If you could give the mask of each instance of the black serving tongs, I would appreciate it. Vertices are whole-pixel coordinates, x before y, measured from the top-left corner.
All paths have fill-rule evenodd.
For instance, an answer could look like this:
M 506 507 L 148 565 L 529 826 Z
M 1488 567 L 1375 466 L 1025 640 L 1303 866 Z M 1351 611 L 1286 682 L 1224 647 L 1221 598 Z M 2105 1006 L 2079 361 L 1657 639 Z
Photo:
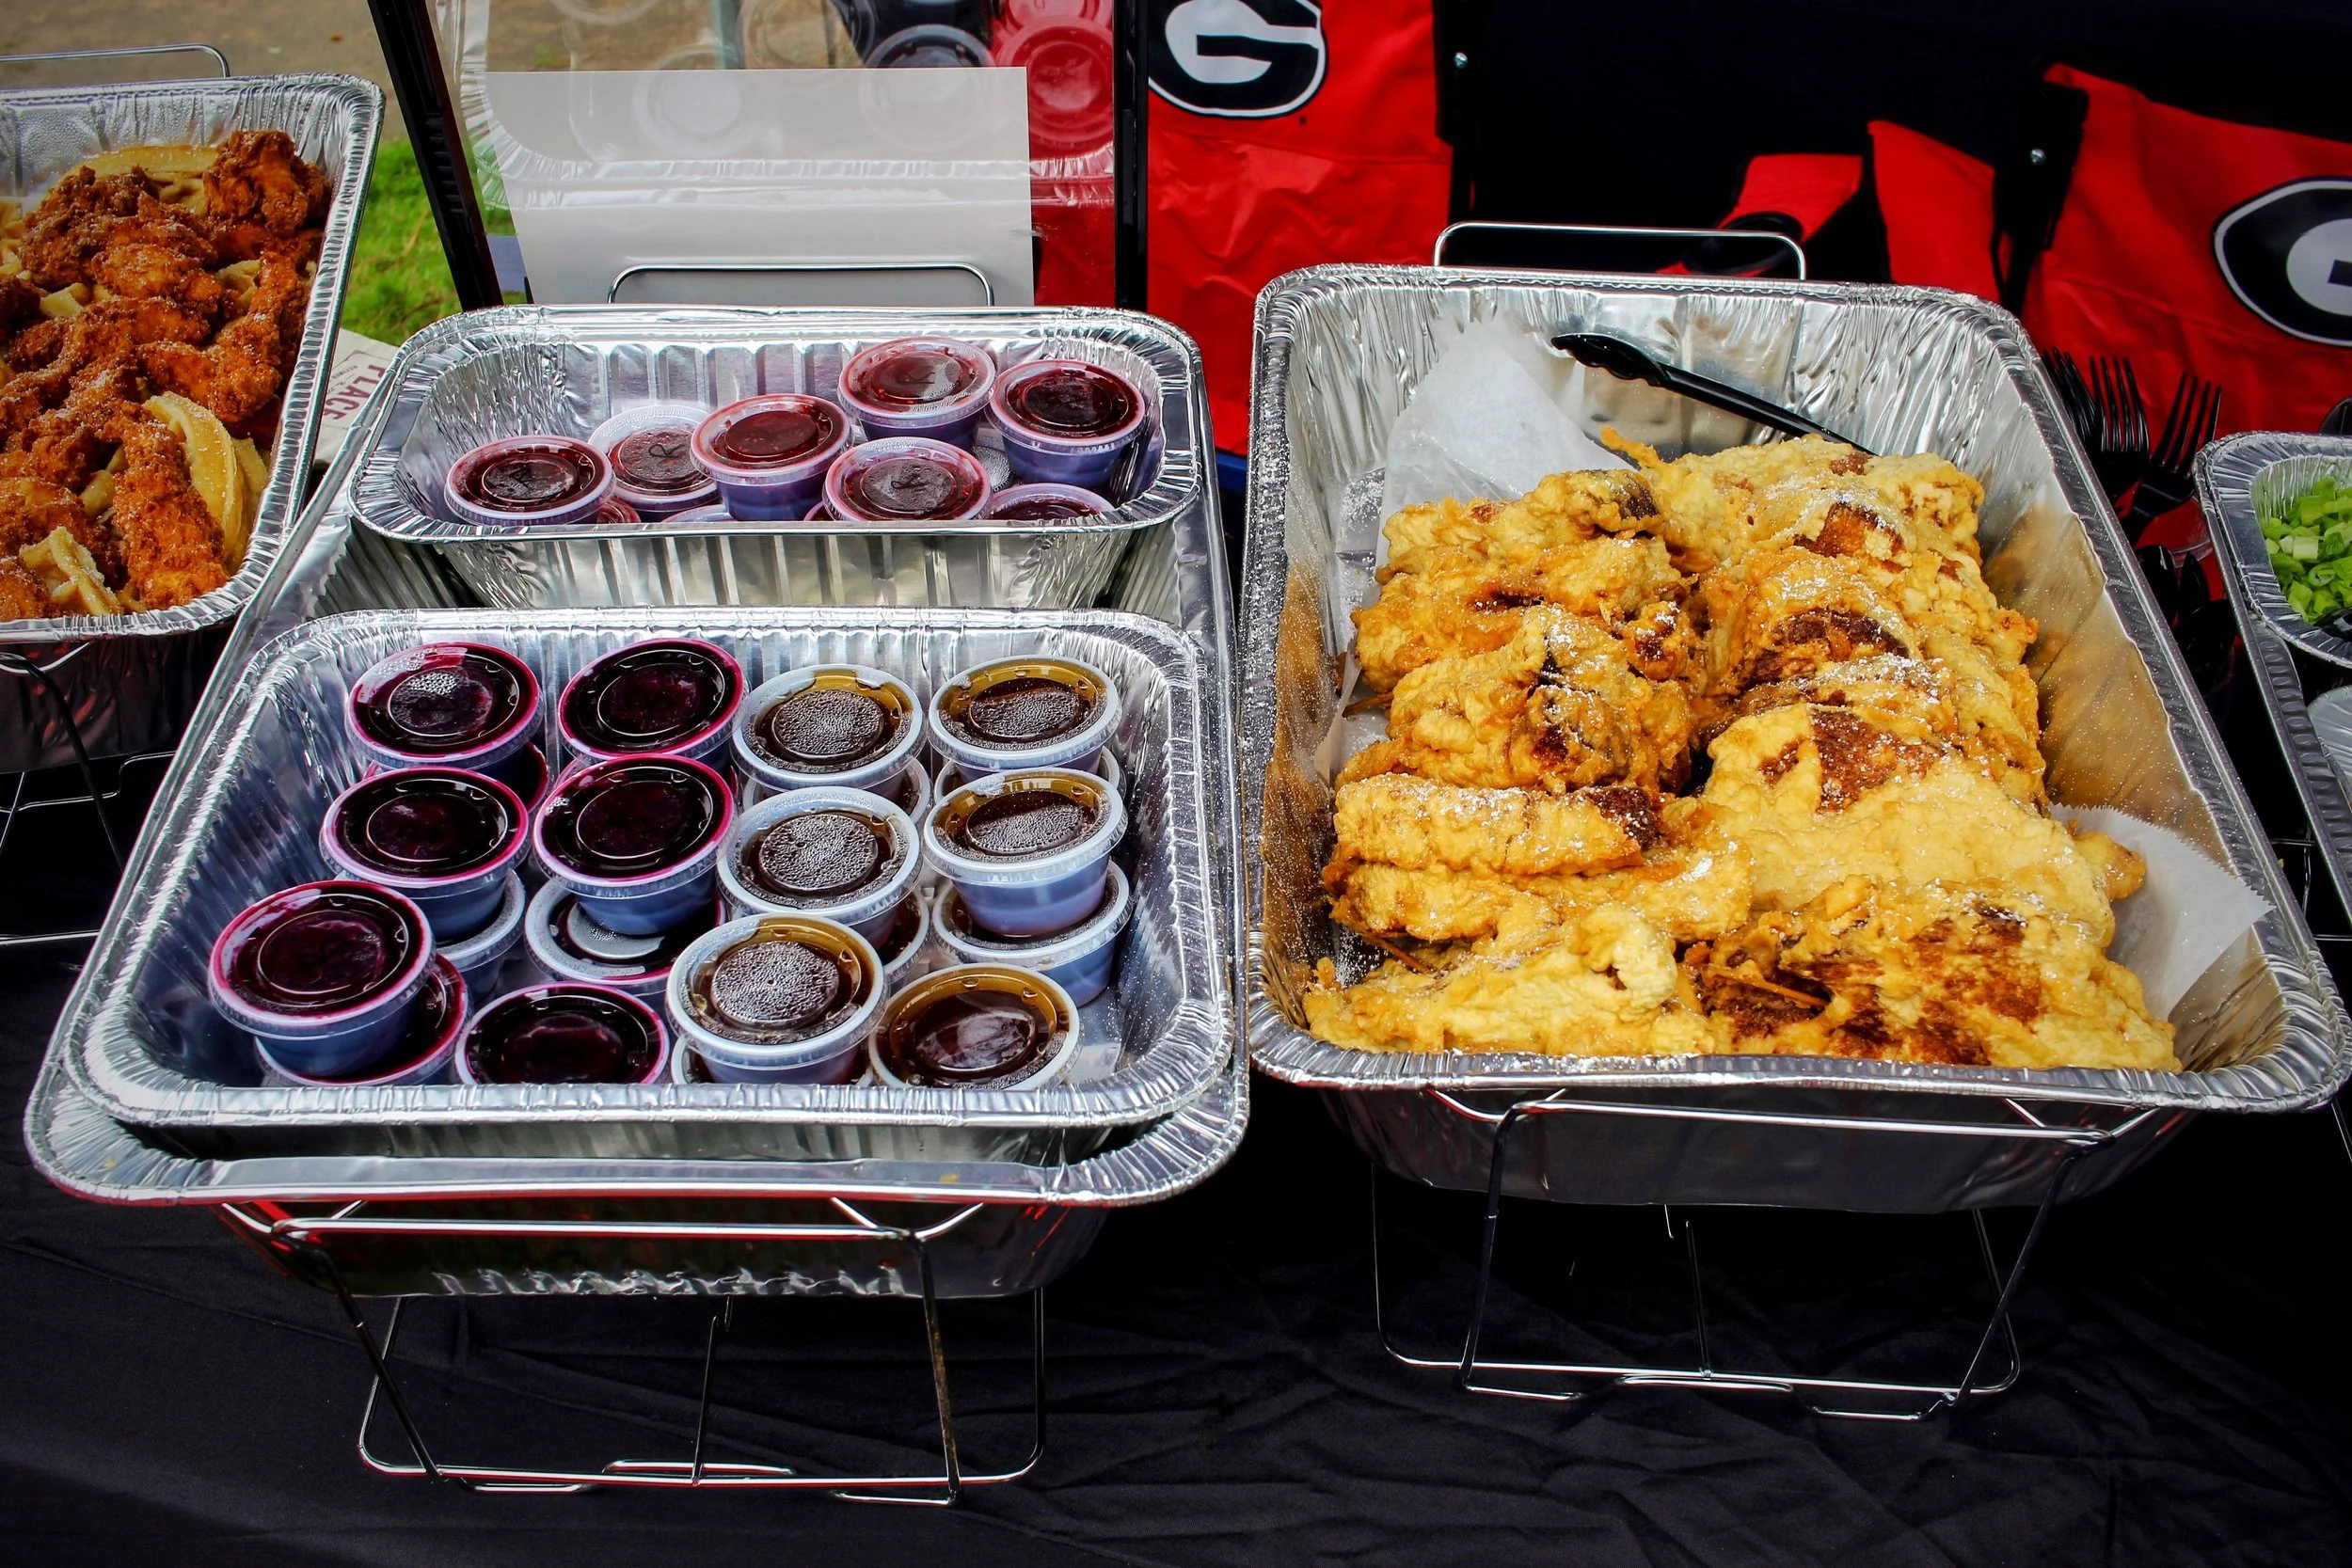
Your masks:
M 1865 456 L 1875 455 L 1870 450 L 1799 413 L 1756 397 L 1726 384 L 1665 364 L 1630 341 L 1603 334 L 1562 333 L 1551 340 L 1552 348 L 1589 367 L 1679 394 L 1792 436 L 1820 436 L 1847 444 Z

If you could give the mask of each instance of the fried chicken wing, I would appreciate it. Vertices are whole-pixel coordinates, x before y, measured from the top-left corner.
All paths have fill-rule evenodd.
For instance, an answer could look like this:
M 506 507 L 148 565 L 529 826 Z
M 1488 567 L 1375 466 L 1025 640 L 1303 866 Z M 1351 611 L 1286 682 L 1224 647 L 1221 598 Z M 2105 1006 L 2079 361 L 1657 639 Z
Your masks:
M 1547 608 L 1528 612 L 1512 641 L 1487 654 L 1432 661 L 1400 679 L 1389 706 L 1389 737 L 1359 752 L 1340 774 L 1343 783 L 1382 772 L 1411 771 L 1442 783 L 1490 788 L 1534 787 L 1556 794 L 1596 784 L 1629 783 L 1651 789 L 1675 788 L 1686 775 L 1695 724 L 1692 701 L 1681 683 L 1650 679 L 1633 668 L 1626 637 L 1598 621 Z
M 230 135 L 203 177 L 206 218 L 218 229 L 256 224 L 270 236 L 288 237 L 321 222 L 330 195 L 326 181 L 301 158 L 291 137 L 279 131 L 246 131 Z
M 220 529 L 190 484 L 186 460 L 180 439 L 161 422 L 145 419 L 130 421 L 122 442 L 123 465 L 115 483 L 113 518 L 121 538 L 130 592 L 146 610 L 183 605 L 221 586 L 228 578 L 222 563 Z

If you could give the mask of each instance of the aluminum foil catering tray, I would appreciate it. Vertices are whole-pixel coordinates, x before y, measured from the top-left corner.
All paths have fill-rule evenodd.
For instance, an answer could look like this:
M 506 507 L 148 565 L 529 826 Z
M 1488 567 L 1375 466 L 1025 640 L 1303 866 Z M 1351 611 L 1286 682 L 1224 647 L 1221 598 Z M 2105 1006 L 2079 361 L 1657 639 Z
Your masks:
M 0 195 L 30 203 L 81 159 L 109 149 L 151 143 L 212 143 L 238 130 L 284 130 L 330 179 L 334 190 L 298 352 L 287 376 L 270 474 L 245 562 L 227 585 L 185 606 L 119 617 L 70 616 L 0 625 L 0 773 L 63 765 L 75 758 L 65 712 L 23 665 L 35 662 L 50 673 L 90 755 L 113 755 L 170 746 L 193 710 L 227 631 L 270 567 L 307 489 L 320 405 L 382 109 L 381 89 L 358 78 L 323 73 L 0 93 Z
M 920 1294 L 913 1250 L 901 1242 L 848 1234 L 861 1220 L 924 1232 L 938 1293 L 945 1297 L 1008 1296 L 1045 1285 L 1082 1257 L 1111 1210 L 1168 1198 L 1207 1180 L 1237 1148 L 1247 1118 L 1248 1067 L 1232 1058 L 1207 1092 L 1173 1117 L 1122 1133 L 1117 1147 L 1074 1163 L 846 1161 L 821 1163 L 659 1159 L 397 1158 L 319 1155 L 219 1160 L 176 1153 L 167 1133 L 134 1132 L 106 1116 L 52 1056 L 34 1088 L 25 1127 L 34 1164 L 67 1192 L 111 1204 L 220 1206 L 227 1220 L 284 1271 L 319 1284 L 318 1250 L 330 1256 L 346 1287 L 360 1294 Z M 830 1228 L 823 1239 L 771 1239 L 760 1230 L 785 1225 Z
M 1227 805 L 1204 793 L 1203 659 L 1191 640 L 1164 623 L 1106 611 L 706 610 L 541 611 L 365 610 L 302 623 L 258 651 L 200 736 L 183 790 L 156 806 L 145 852 L 52 1044 L 83 1086 L 115 1118 L 170 1131 L 183 1150 L 228 1155 L 271 1152 L 748 1155 L 820 1160 L 887 1151 L 1057 1157 L 1085 1152 L 1077 1130 L 1095 1132 L 1173 1115 L 1216 1082 L 1234 1048 L 1231 972 L 1215 911 Z M 691 632 L 730 648 L 752 684 L 801 663 L 847 660 L 896 670 L 924 687 L 982 659 L 1046 647 L 1095 663 L 1120 686 L 1124 713 L 1114 745 L 1131 778 L 1129 832 L 1120 853 L 1138 894 L 1109 1008 L 1122 1043 L 1117 1067 L 1098 1082 L 1032 1093 L 771 1085 L 431 1086 L 376 1090 L 261 1086 L 251 1044 L 223 1024 L 205 997 L 204 966 L 213 938 L 237 910 L 271 890 L 322 875 L 314 843 L 326 803 L 363 768 L 342 722 L 347 684 L 383 656 L 420 641 L 456 638 L 501 643 L 533 665 L 548 691 L 595 657 L 636 640 Z
M 569 307 L 499 309 L 444 320 L 411 338 L 389 376 L 394 391 L 357 439 L 366 452 L 352 487 L 365 525 L 393 538 L 431 543 L 488 603 L 510 607 L 695 604 L 790 604 L 1081 607 L 1096 602 L 1139 532 L 1208 505 L 1213 459 L 1197 348 L 1171 325 L 1136 313 L 1077 308 L 914 312 L 694 308 Z M 761 391 L 835 392 L 844 362 L 863 346 L 915 333 L 945 334 L 990 347 L 1004 364 L 1049 356 L 1089 359 L 1127 373 L 1154 404 L 1161 437 L 1140 471 L 1149 482 L 1112 515 L 1025 525 L 984 521 L 897 528 L 796 522 L 480 527 L 445 518 L 438 497 L 450 466 L 486 439 L 540 431 L 583 436 L 616 409 L 660 399 L 717 407 Z
M 2341 895 L 2352 903 L 2352 793 L 2319 738 L 2308 705 L 2327 690 L 2352 683 L 2352 642 L 2303 621 L 2280 591 L 2259 530 L 2262 510 L 2325 477 L 2352 483 L 2352 439 L 2289 433 L 2256 432 L 2229 436 L 2203 449 L 2195 464 L 2199 497 L 2248 649 L 2249 659 L 2311 823 L 2314 840 Z
M 2014 319 L 1988 305 L 1940 290 L 1327 266 L 1279 278 L 1260 296 L 1244 627 L 1243 747 L 1244 826 L 1249 942 L 1247 1023 L 1255 1065 L 1284 1080 L 1336 1092 L 1342 1124 L 1403 1173 L 1447 1185 L 1485 1185 L 1496 1118 L 1514 1102 L 1549 1098 L 1609 1109 L 1542 1117 L 1515 1130 L 1507 1189 L 1577 1202 L 1745 1202 L 1917 1212 L 2035 1198 L 2068 1153 L 2032 1125 L 2104 1128 L 2116 1136 L 2069 1181 L 2076 1196 L 2118 1177 L 2184 1118 L 2142 1111 L 2295 1110 L 2321 1102 L 2352 1069 L 2344 1011 L 2108 509 Z M 1632 340 L 1668 361 L 1749 388 L 1883 451 L 1938 451 L 1983 480 L 1987 580 L 2042 627 L 2029 662 L 2042 694 L 2051 794 L 2071 806 L 2112 806 L 2185 836 L 2267 899 L 2274 911 L 2209 970 L 2173 1011 L 2185 1072 L 2001 1069 L 1766 1055 L 1630 1059 L 1357 1053 L 1322 1045 L 1303 1030 L 1295 1000 L 1319 957 L 1342 957 L 1316 875 L 1331 845 L 1329 775 L 1349 609 L 1372 599 L 1379 469 L 1391 426 L 1449 328 L 1476 315 L 1539 332 L 1600 331 Z M 1594 375 L 1586 384 L 1605 421 L 1672 451 L 1720 448 L 1764 433 L 1670 394 Z M 1896 1123 L 1947 1129 L 1960 1117 L 1986 1124 L 1963 1156 L 1928 1159 Z

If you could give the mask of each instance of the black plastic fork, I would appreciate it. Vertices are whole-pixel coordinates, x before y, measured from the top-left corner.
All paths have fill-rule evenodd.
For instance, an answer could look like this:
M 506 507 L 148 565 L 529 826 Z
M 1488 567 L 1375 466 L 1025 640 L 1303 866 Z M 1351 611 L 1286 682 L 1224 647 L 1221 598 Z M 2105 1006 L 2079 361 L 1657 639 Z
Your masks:
M 2217 429 L 2221 388 L 2186 372 L 2179 383 L 2160 440 L 2145 467 L 2126 521 L 2126 532 L 2136 538 L 2137 528 L 2187 501 L 2194 493 L 2192 465 L 2197 452 L 2212 440 Z

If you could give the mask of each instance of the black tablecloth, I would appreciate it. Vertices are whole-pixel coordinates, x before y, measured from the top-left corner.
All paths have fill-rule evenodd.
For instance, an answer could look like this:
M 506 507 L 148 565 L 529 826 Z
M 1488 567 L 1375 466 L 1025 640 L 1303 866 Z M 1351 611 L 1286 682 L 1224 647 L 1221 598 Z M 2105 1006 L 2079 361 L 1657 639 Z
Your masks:
M 1309 1097 L 1261 1083 L 1249 1139 L 1232 1165 L 1191 1196 L 1114 1217 L 1089 1259 L 1048 1292 L 1051 1418 L 1046 1459 L 1026 1482 L 975 1493 L 961 1511 L 852 1505 L 809 1496 L 616 1493 L 492 1497 L 369 1473 L 352 1451 L 367 1371 L 329 1297 L 283 1278 L 203 1213 L 94 1207 L 49 1189 L 10 1136 L 0 1160 L 0 1560 L 31 1563 L 542 1563 L 850 1561 L 1251 1563 L 2316 1563 L 2352 1556 L 2352 1389 L 2335 1269 L 2352 1168 L 2326 1117 L 2196 1122 L 2138 1178 L 2059 1212 L 2017 1305 L 2026 1369 L 2013 1390 L 1918 1426 L 1820 1420 L 1782 1398 L 1624 1389 L 1579 1406 L 1475 1396 L 1388 1359 L 1373 1331 L 1366 1167 Z M 678 1456 L 691 1432 L 706 1301 L 609 1299 L 419 1303 L 401 1354 L 421 1421 L 446 1455 L 472 1462 Z M 1947 1375 L 1984 1293 L 1966 1221 L 1711 1211 L 1701 1216 L 1719 1360 L 1920 1367 Z M 721 1371 L 715 1424 L 723 1459 L 921 1465 L 928 1411 L 915 1310 L 906 1303 L 745 1302 Z M 1687 1291 L 1659 1214 L 1515 1206 L 1507 1216 L 1491 1354 L 1573 1349 L 1599 1332 L 1626 1351 L 1687 1357 Z M 1390 1261 L 1403 1333 L 1437 1346 L 1466 1303 L 1479 1200 L 1391 1188 Z M 945 1323 L 972 1463 L 990 1465 L 1022 1451 L 1025 1340 L 1018 1304 L 949 1303 Z M 1 964 L 0 1084 L 13 1122 L 68 976 L 56 962 Z M 2023 1218 L 2000 1215 L 1995 1243 L 2014 1245 Z

